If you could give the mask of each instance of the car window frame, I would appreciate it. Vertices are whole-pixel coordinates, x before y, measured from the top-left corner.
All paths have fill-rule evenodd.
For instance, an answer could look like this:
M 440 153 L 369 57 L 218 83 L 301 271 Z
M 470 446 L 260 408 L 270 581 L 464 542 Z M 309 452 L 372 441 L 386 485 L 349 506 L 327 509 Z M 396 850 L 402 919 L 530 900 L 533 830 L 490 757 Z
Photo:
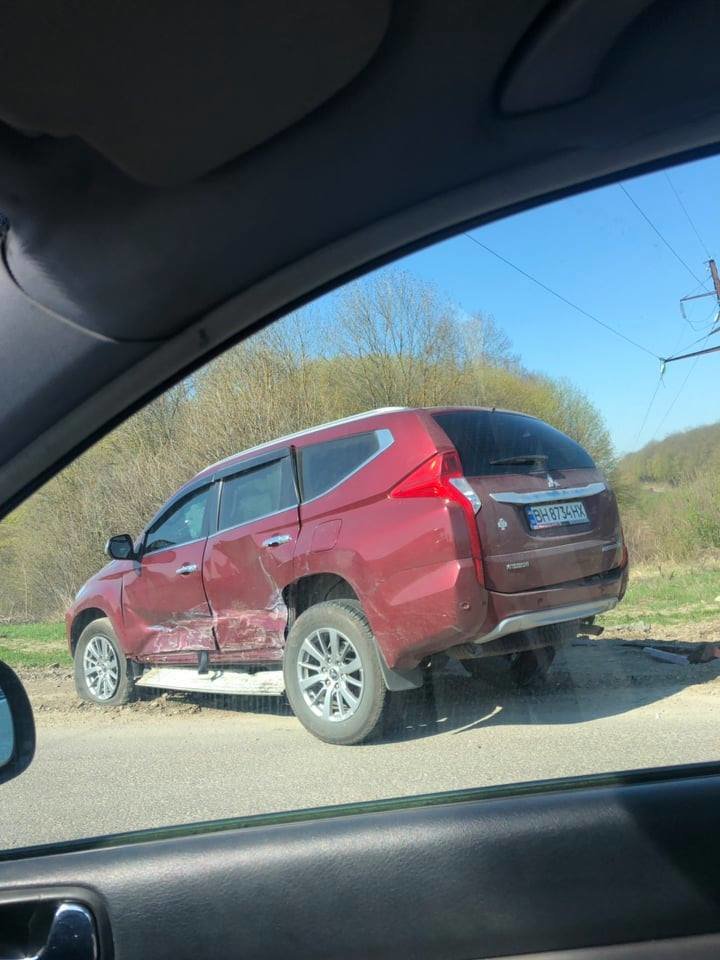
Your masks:
M 306 504 L 312 503 L 336 490 L 393 445 L 395 441 L 394 435 L 390 429 L 385 427 L 380 427 L 369 430 L 358 431 L 354 433 L 306 444 L 301 447 L 297 448 L 296 476 L 300 491 L 301 503 Z M 341 440 L 345 440 L 364 435 L 374 434 L 378 441 L 378 449 L 339 480 L 325 490 L 309 498 L 305 497 L 303 487 L 302 462 L 302 455 L 304 450 L 315 446 L 326 445 Z
M 215 509 L 212 521 L 212 528 L 208 534 L 208 538 L 228 531 L 238 529 L 281 514 L 293 509 L 298 510 L 301 503 L 301 497 L 298 479 L 298 470 L 294 448 L 288 447 L 277 449 L 250 459 L 232 464 L 213 474 L 213 484 L 217 488 Z M 295 502 L 279 509 L 242 522 L 220 527 L 220 513 L 225 482 L 247 473 L 286 459 L 290 464 Z
M 191 544 L 207 540 L 210 535 L 214 518 L 217 510 L 217 496 L 216 485 L 209 479 L 203 477 L 203 480 L 189 487 L 184 487 L 173 496 L 153 517 L 146 526 L 141 535 L 140 562 L 147 556 L 155 556 L 164 552 L 178 549 Z M 192 496 L 205 487 L 208 491 L 208 502 L 203 523 L 204 527 L 203 534 L 198 537 L 155 550 L 147 550 L 147 539 L 153 527 L 162 521 L 168 513 L 174 509 L 179 502 Z

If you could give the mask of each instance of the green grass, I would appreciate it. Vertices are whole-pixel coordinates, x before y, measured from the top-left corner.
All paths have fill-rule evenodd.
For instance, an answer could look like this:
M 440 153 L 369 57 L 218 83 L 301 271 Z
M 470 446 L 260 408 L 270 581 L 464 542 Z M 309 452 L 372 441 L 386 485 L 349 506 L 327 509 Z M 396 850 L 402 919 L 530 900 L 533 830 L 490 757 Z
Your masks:
M 720 595 L 720 568 L 715 564 L 704 564 L 699 560 L 696 566 L 641 567 L 631 572 L 630 581 L 625 599 L 616 609 L 602 618 L 600 622 L 609 627 L 642 623 L 652 626 L 676 626 L 695 623 L 720 617 L 720 602 L 715 602 Z
M 72 662 L 67 647 L 64 624 L 60 622 L 47 622 L 20 624 L 0 622 L 0 659 L 13 667 L 44 667 L 54 664 L 70 666 Z

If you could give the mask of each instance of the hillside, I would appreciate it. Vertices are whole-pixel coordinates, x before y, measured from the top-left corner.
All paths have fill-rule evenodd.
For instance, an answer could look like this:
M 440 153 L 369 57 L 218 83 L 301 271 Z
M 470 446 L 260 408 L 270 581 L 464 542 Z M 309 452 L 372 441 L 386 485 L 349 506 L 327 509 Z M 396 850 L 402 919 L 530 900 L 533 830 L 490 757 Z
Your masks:
M 671 435 L 661 441 L 647 444 L 644 448 L 620 459 L 616 475 L 616 488 L 619 498 L 626 537 L 633 560 L 641 562 L 696 561 L 704 564 L 720 550 L 720 422 Z
M 720 466 L 720 422 L 673 434 L 660 441 L 650 443 L 638 451 L 627 455 L 620 460 L 619 469 L 623 479 L 629 482 L 677 486 L 690 481 L 711 465 Z

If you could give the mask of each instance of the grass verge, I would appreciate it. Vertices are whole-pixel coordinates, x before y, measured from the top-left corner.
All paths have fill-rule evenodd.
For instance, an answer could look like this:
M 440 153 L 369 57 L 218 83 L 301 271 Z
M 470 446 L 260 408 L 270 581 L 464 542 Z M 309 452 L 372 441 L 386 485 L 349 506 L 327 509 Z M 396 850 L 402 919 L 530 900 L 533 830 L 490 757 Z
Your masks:
M 641 624 L 651 626 L 680 626 L 720 618 L 720 566 L 715 562 L 699 562 L 695 565 L 649 565 L 632 568 L 627 594 L 620 605 L 599 621 L 607 627 L 633 626 Z
M 71 667 L 72 661 L 67 648 L 64 623 L 60 622 L 23 623 L 0 623 L 0 659 L 13 667 L 45 667 L 57 664 Z

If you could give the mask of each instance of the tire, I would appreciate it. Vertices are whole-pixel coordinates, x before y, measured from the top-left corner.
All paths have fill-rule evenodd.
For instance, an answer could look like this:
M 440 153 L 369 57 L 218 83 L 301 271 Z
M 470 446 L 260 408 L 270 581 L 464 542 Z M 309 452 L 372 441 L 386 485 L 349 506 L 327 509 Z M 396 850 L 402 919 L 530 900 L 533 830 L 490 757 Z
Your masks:
M 286 694 L 295 715 L 308 731 L 325 742 L 338 745 L 358 744 L 368 739 L 377 728 L 386 702 L 387 692 L 380 666 L 374 637 L 364 612 L 357 601 L 338 600 L 318 603 L 301 614 L 291 628 L 284 653 L 284 671 Z M 359 661 L 359 669 L 348 671 L 341 668 Z M 311 679 L 317 675 L 318 679 L 314 684 Z
M 510 667 L 511 674 L 516 684 L 521 687 L 527 687 L 545 678 L 555 658 L 556 649 L 553 645 L 531 650 L 523 651 L 513 655 Z
M 135 698 L 134 681 L 128 669 L 128 662 L 121 648 L 109 619 L 99 619 L 89 624 L 81 633 L 74 654 L 74 677 L 77 694 L 82 700 L 102 706 L 116 706 L 128 703 Z M 101 660 L 102 673 L 92 672 L 91 665 Z

